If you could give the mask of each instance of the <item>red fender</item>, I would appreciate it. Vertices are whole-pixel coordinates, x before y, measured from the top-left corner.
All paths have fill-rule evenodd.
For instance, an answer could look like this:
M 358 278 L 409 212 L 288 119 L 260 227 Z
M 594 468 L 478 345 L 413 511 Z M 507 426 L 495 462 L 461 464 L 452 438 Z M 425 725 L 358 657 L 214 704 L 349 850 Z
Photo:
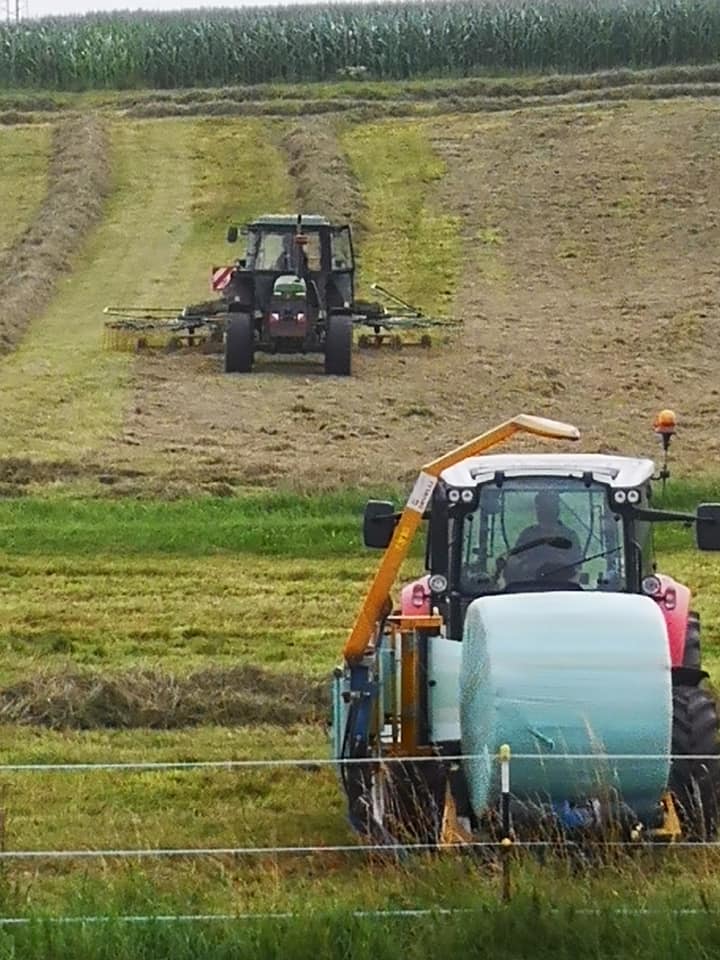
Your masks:
M 691 590 L 686 586 L 679 583 L 669 576 L 658 574 L 661 585 L 661 591 L 653 597 L 663 614 L 666 624 L 672 666 L 682 666 L 685 648 L 688 618 L 691 598 Z

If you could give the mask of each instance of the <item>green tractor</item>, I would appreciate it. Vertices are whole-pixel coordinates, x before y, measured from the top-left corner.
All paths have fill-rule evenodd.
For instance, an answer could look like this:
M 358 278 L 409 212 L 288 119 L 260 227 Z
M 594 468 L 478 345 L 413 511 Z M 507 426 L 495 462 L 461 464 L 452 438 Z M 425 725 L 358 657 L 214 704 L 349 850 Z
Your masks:
M 246 239 L 246 253 L 223 278 L 222 294 L 223 306 L 227 313 L 225 345 L 225 370 L 229 373 L 247 373 L 252 370 L 255 354 L 260 351 L 275 354 L 323 354 L 326 374 L 351 375 L 354 301 L 354 257 L 351 231 L 348 225 L 337 225 L 320 216 L 273 216 L 260 217 L 239 230 L 234 226 L 228 230 L 228 242 L 235 243 L 242 232 Z
M 240 228 L 231 225 L 227 234 L 228 243 L 236 243 L 241 235 L 245 238 L 246 252 L 232 264 L 211 268 L 211 286 L 216 298 L 180 308 L 151 306 L 106 306 L 105 339 L 108 348 L 126 350 L 165 345 L 201 347 L 209 352 L 223 352 L 226 373 L 250 373 L 257 353 L 323 355 L 325 374 L 347 376 L 352 372 L 353 332 L 357 326 L 365 331 L 358 337 L 358 347 L 432 346 L 434 330 L 459 326 L 455 321 L 427 316 L 420 310 L 375 282 L 370 287 L 392 306 L 355 300 L 355 259 L 350 225 L 334 223 L 320 215 L 264 215 Z

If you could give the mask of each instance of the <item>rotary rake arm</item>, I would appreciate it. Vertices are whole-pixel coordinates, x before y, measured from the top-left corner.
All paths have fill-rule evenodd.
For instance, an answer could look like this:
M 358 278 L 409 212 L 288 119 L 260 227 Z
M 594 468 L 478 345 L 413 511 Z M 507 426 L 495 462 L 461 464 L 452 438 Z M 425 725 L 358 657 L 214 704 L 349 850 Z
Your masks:
M 148 341 L 159 341 L 164 344 L 175 339 L 186 339 L 191 345 L 200 332 L 207 331 L 211 338 L 216 338 L 221 328 L 220 321 L 217 315 L 221 311 L 214 302 L 181 308 L 108 306 L 103 310 L 104 316 L 111 318 L 105 321 L 105 333 L 106 343 L 114 349 L 125 349 L 143 344 Z
M 421 335 L 416 344 L 425 347 L 432 346 L 432 332 L 442 329 L 452 329 L 461 326 L 461 321 L 427 316 L 423 311 L 406 301 L 378 283 L 372 283 L 371 289 L 377 292 L 393 306 L 390 310 L 380 303 L 356 303 L 353 322 L 357 328 L 369 328 L 373 333 L 359 335 L 359 346 L 381 346 L 388 342 L 394 346 L 410 345 L 414 342 L 407 339 L 407 334 L 416 331 L 421 331 Z

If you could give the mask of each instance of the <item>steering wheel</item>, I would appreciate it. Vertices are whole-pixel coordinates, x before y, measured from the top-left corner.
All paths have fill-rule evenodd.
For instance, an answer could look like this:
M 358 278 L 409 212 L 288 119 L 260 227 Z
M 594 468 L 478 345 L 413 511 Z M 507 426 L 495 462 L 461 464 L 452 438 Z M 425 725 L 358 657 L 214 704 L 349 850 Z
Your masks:
M 495 580 L 505 573 L 509 559 L 521 557 L 512 564 L 512 576 L 508 582 L 526 579 L 536 581 L 545 575 L 550 580 L 550 574 L 558 564 L 546 563 L 542 565 L 541 571 L 533 570 L 528 564 L 528 558 L 520 556 L 536 547 L 546 545 L 559 550 L 568 550 L 572 548 L 572 543 L 566 536 L 547 536 L 536 538 L 526 543 L 511 549 L 503 556 L 499 557 L 496 564 Z
M 508 551 L 507 556 L 515 556 L 538 546 L 547 545 L 557 549 L 571 549 L 572 543 L 567 537 L 557 536 L 544 536 L 515 547 Z
M 540 566 L 536 572 L 536 579 L 541 580 L 546 579 L 551 580 L 561 574 L 565 575 L 558 578 L 563 581 L 570 580 L 573 574 L 573 566 L 554 563 L 545 563 Z

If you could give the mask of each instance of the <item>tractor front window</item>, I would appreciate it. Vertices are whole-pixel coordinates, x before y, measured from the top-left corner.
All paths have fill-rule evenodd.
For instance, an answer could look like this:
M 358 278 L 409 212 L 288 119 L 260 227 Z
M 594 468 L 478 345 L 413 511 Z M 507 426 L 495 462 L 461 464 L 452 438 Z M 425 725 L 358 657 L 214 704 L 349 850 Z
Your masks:
M 332 234 L 332 265 L 334 270 L 350 270 L 353 266 L 353 254 L 349 228 L 345 227 L 334 230 Z
M 259 236 L 254 267 L 260 271 L 278 271 L 287 272 L 293 269 L 292 251 L 293 239 L 292 233 L 286 232 L 263 231 Z
M 598 483 L 586 484 L 581 478 L 561 477 L 519 477 L 505 480 L 502 486 L 486 485 L 481 488 L 477 509 L 464 516 L 457 544 L 459 552 L 459 580 L 461 593 L 473 595 L 502 592 L 532 585 L 533 589 L 561 587 L 617 591 L 625 588 L 624 542 L 621 519 L 610 511 L 605 487 Z
M 304 248 L 307 259 L 307 265 L 309 270 L 314 271 L 319 271 L 322 269 L 320 234 L 316 231 L 307 234 L 307 242 Z

